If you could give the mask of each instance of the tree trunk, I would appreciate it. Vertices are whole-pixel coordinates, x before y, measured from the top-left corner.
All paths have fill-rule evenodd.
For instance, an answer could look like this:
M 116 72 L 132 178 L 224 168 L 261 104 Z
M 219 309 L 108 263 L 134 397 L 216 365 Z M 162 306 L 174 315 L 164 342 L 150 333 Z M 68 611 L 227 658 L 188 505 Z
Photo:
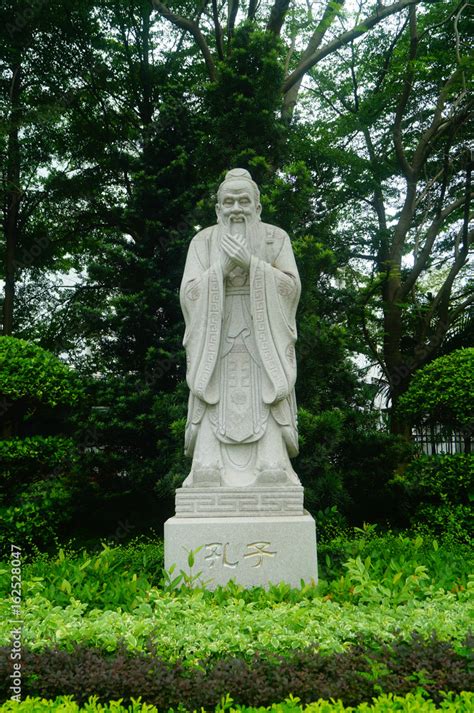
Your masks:
M 408 376 L 392 387 L 392 402 L 390 412 L 390 432 L 395 435 L 400 435 L 408 441 L 412 441 L 412 432 L 411 425 L 406 416 L 399 415 L 398 408 L 399 400 L 408 387 L 409 383 L 409 376 Z M 397 377 L 400 373 L 402 372 L 398 372 Z
M 404 436 L 407 440 L 411 440 L 411 428 L 405 417 L 399 417 L 398 412 L 398 400 L 408 387 L 411 377 L 411 364 L 407 363 L 401 351 L 402 328 L 402 311 L 397 301 L 397 293 L 400 283 L 400 268 L 397 261 L 390 264 L 388 276 L 382 288 L 383 308 L 384 316 L 383 320 L 384 328 L 383 355 L 389 376 L 391 401 L 390 418 L 390 433 Z

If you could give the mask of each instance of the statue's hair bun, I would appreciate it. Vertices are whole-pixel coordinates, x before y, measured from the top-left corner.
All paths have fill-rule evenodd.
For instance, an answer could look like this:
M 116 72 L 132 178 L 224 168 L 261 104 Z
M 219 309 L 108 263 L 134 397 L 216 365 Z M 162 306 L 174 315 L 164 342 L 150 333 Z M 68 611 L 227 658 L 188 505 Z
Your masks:
M 228 171 L 225 177 L 225 181 L 234 178 L 243 178 L 249 180 L 253 182 L 251 175 L 246 169 L 239 168 L 235 168 Z

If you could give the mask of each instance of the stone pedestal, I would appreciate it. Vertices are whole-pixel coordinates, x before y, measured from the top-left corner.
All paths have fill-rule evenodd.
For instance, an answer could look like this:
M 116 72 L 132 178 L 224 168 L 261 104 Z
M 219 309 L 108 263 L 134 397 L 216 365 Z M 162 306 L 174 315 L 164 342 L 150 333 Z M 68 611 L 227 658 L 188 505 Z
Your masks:
M 297 588 L 302 583 L 317 582 L 316 532 L 314 518 L 303 510 L 301 514 L 289 515 L 266 513 L 246 516 L 233 512 L 231 518 L 227 513 L 225 517 L 178 515 L 169 519 L 165 524 L 165 569 L 175 565 L 174 576 L 182 570 L 191 575 L 200 575 L 195 581 L 196 586 L 204 586 L 211 590 L 232 580 L 245 587 L 267 586 L 271 583 L 285 582 Z M 195 552 L 195 563 L 191 571 L 188 564 L 188 554 L 191 550 Z

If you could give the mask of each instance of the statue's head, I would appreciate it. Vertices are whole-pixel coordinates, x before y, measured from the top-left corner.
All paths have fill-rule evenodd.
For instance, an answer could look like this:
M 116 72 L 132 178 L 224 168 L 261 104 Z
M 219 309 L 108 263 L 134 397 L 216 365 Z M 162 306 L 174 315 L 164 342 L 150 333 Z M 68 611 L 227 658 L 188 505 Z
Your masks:
M 216 211 L 219 222 L 227 223 L 236 222 L 252 222 L 260 219 L 261 208 L 260 199 L 260 193 L 257 184 L 253 181 L 249 172 L 244 169 L 237 168 L 229 171 L 226 175 L 224 181 L 220 184 L 217 195 Z

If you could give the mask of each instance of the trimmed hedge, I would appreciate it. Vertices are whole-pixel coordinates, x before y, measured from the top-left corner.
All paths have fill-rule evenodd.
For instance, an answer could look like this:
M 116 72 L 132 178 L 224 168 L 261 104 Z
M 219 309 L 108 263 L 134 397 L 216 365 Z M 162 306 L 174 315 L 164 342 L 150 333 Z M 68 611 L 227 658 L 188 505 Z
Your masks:
M 364 703 L 356 708 L 346 707 L 339 701 L 328 701 L 320 700 L 303 707 L 299 705 L 299 698 L 290 698 L 283 702 L 264 709 L 251 707 L 232 706 L 232 699 L 228 695 L 215 709 L 215 713 L 223 713 L 228 710 L 232 713 L 299 713 L 378 713 L 398 712 L 403 713 L 431 713 L 440 709 L 435 703 L 424 698 L 421 692 L 401 697 L 390 694 L 377 697 L 370 703 Z M 70 697 L 61 696 L 54 700 L 29 698 L 19 703 L 9 701 L 0 707 L 0 713 L 34 713 L 46 711 L 65 713 L 147 713 L 158 713 L 156 707 L 136 700 L 127 706 L 122 705 L 122 701 L 114 701 L 107 704 L 100 704 L 95 697 L 91 697 L 84 707 L 80 708 Z M 441 702 L 441 710 L 459 713 L 470 713 L 474 707 L 474 693 L 463 692 L 458 696 L 448 693 Z M 172 708 L 168 713 L 174 713 Z
M 406 489 L 406 495 L 414 507 L 424 503 L 443 504 L 467 504 L 474 495 L 474 455 L 458 453 L 431 456 L 427 455 L 421 455 L 413 460 L 401 475 L 396 478 L 395 482 Z
M 455 651 L 451 644 L 434 638 L 426 641 L 414 634 L 409 642 L 399 641 L 389 646 L 380 642 L 375 648 L 356 646 L 342 653 L 326 655 L 310 650 L 297 651 L 287 658 L 275 655 L 269 660 L 256 655 L 250 661 L 239 657 L 229 657 L 216 661 L 202 661 L 199 666 L 188 668 L 181 662 L 170 664 L 153 654 L 132 654 L 123 649 L 112 657 L 99 650 L 79 646 L 71 652 L 50 649 L 37 653 L 24 650 L 22 662 L 22 694 L 53 699 L 61 695 L 72 695 L 80 703 L 85 703 L 90 696 L 96 695 L 103 701 L 122 699 L 127 703 L 137 697 L 162 709 L 181 704 L 191 709 L 213 709 L 227 693 L 240 705 L 255 706 L 270 706 L 274 700 L 283 700 L 291 694 L 297 695 L 304 704 L 320 699 L 339 699 L 346 705 L 357 705 L 383 692 L 403 695 L 422 690 L 437 703 L 442 700 L 442 691 L 460 692 L 472 688 L 473 680 L 472 661 L 473 639 L 466 639 L 462 652 Z M 2 699 L 9 697 L 11 665 L 8 647 L 0 650 L 0 682 Z
M 81 391 L 77 375 L 72 369 L 52 354 L 31 342 L 7 336 L 0 336 L 0 395 L 12 401 L 25 399 L 46 404 L 53 407 L 60 404 L 73 405 L 79 401 Z
M 461 430 L 467 433 L 471 432 L 474 424 L 474 348 L 462 348 L 434 360 L 415 373 L 408 389 L 402 396 L 399 403 L 400 413 L 407 415 L 415 424 L 434 423 Z

